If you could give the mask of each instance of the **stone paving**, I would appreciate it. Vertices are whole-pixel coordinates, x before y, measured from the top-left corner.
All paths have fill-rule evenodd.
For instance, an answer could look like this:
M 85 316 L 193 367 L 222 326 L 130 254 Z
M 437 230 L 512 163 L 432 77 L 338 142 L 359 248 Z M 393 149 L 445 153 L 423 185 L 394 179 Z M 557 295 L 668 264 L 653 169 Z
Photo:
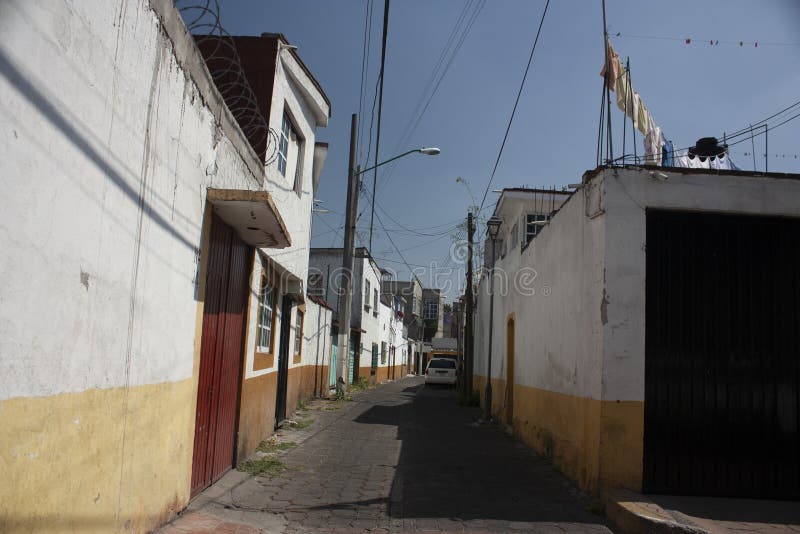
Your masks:
M 497 428 L 478 426 L 479 409 L 458 407 L 453 390 L 424 387 L 421 378 L 407 378 L 356 394 L 351 402 L 314 401 L 307 411 L 294 417 L 315 420 L 307 429 L 279 431 L 275 441 L 297 443 L 295 447 L 274 456 L 285 464 L 286 470 L 276 476 L 262 475 L 253 476 L 233 471 L 194 500 L 182 515 L 163 529 L 162 533 L 195 532 L 501 532 L 611 532 L 606 518 L 589 512 L 589 501 L 543 459 Z

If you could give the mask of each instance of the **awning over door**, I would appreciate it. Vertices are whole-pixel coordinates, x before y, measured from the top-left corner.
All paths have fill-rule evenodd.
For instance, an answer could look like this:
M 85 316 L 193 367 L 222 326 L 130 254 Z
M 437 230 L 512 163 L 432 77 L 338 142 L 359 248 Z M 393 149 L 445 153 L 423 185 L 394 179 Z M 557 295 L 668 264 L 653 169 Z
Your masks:
M 295 274 L 272 258 L 265 252 L 259 251 L 263 262 L 270 271 L 273 278 L 277 283 L 280 288 L 281 292 L 301 304 L 305 303 L 304 285 L 303 279 Z
M 291 246 L 291 238 L 282 218 L 269 193 L 265 191 L 237 190 L 224 189 L 207 189 L 207 199 L 213 205 L 214 211 L 223 221 L 233 228 L 244 242 L 255 247 L 274 248 L 285 248 Z

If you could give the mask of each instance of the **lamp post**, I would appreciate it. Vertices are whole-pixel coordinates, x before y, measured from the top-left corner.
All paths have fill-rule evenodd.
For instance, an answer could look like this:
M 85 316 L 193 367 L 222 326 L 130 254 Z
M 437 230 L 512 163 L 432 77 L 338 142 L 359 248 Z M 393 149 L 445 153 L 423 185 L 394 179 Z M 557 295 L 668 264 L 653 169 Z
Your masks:
M 492 405 L 492 387 L 491 382 L 492 368 L 493 318 L 494 296 L 494 275 L 496 252 L 496 243 L 497 237 L 502 220 L 494 216 L 487 221 L 487 231 L 492 243 L 492 248 L 491 269 L 489 275 L 490 308 L 489 321 L 488 351 L 487 366 L 487 382 L 485 390 L 485 402 L 484 420 L 487 422 L 491 421 L 492 417 L 491 409 Z
M 433 147 L 413 149 L 372 166 L 365 169 L 356 166 L 356 136 L 358 120 L 357 114 L 353 114 L 351 118 L 351 132 L 348 174 L 347 202 L 342 271 L 342 279 L 343 285 L 339 302 L 339 325 L 338 344 L 341 355 L 337 362 L 337 389 L 346 390 L 349 378 L 348 368 L 349 360 L 350 321 L 352 298 L 352 274 L 354 266 L 355 238 L 359 194 L 362 175 L 366 172 L 408 155 L 416 153 L 427 155 L 440 155 L 440 149 Z

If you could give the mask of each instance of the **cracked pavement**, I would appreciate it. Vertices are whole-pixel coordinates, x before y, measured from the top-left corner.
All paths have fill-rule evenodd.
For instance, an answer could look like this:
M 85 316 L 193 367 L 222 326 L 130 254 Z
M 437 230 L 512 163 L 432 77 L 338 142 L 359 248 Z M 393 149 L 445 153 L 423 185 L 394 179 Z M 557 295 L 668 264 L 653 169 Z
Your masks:
M 185 532 L 267 532 L 272 533 L 321 532 L 611 532 L 607 518 L 588 512 L 589 501 L 545 460 L 498 428 L 478 426 L 479 409 L 458 406 L 454 390 L 425 387 L 420 376 L 389 383 L 354 395 L 352 402 L 313 401 L 299 417 L 315 421 L 305 429 L 279 431 L 276 442 L 295 442 L 297 447 L 270 455 L 285 463 L 286 470 L 277 476 L 245 474 L 234 470 L 193 500 L 180 516 L 160 531 L 166 534 Z

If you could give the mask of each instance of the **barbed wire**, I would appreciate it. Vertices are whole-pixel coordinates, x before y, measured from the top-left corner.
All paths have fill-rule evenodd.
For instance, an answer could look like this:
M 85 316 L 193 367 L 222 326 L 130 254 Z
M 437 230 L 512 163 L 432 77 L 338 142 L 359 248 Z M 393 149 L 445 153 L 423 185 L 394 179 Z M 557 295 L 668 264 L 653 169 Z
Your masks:
M 257 98 L 247 78 L 233 38 L 221 24 L 219 0 L 175 0 L 175 4 L 202 54 L 214 82 L 229 109 L 256 152 L 264 157 L 265 164 L 269 165 L 277 159 L 279 135 L 269 126 L 265 114 L 260 110 Z

